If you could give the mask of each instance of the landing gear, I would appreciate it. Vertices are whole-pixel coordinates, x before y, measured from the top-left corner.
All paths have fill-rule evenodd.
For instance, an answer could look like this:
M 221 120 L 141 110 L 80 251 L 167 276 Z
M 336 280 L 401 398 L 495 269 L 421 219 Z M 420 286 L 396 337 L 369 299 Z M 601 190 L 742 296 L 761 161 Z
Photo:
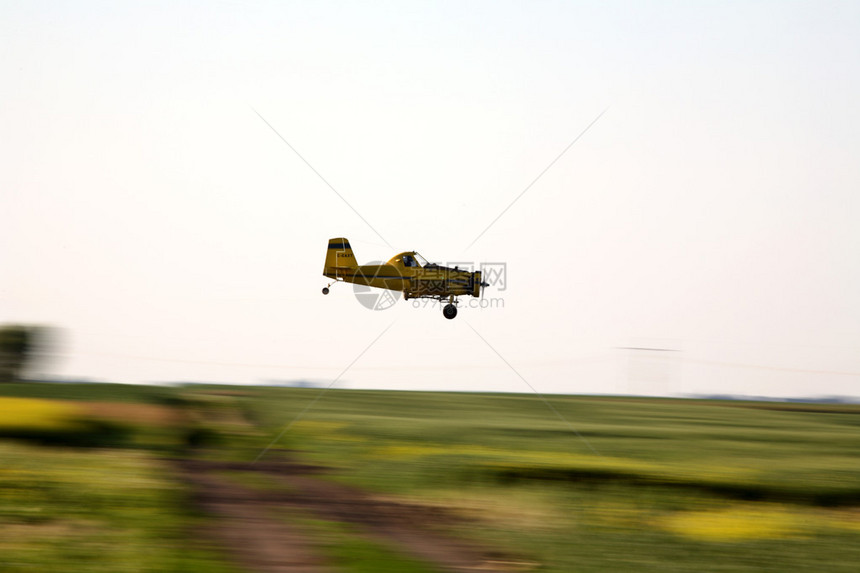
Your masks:
M 454 304 L 450 303 L 443 308 L 443 314 L 446 319 L 452 319 L 456 317 L 457 313 L 457 308 Z
M 324 287 L 322 290 L 322 294 L 327 295 L 329 293 L 329 289 L 328 287 Z

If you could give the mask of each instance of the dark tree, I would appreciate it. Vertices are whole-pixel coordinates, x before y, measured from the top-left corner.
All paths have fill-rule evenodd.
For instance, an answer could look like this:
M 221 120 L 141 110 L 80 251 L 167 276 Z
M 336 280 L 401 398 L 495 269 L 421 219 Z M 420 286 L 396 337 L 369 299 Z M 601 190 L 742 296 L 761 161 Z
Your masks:
M 11 382 L 20 381 L 26 368 L 32 365 L 36 354 L 37 340 L 40 334 L 40 328 L 20 325 L 2 325 L 0 329 L 0 382 Z

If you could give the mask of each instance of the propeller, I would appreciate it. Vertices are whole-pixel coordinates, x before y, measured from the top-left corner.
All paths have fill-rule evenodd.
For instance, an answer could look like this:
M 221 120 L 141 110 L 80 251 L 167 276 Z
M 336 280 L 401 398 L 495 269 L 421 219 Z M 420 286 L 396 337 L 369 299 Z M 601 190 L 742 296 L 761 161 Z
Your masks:
M 480 291 L 480 299 L 483 299 L 483 296 L 485 287 L 489 286 L 489 283 L 482 281 L 479 283 Z M 481 275 L 480 271 L 472 272 L 470 283 L 470 285 L 474 285 L 474 280 L 475 282 L 476 277 Z

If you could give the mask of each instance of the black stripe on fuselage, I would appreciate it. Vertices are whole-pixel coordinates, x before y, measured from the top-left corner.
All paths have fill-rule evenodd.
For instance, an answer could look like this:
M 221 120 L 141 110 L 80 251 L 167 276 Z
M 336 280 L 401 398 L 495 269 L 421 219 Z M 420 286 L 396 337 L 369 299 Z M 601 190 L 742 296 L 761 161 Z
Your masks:
M 411 278 L 398 275 L 381 275 L 350 272 L 354 269 L 340 268 L 335 268 L 339 277 L 340 276 L 346 278 L 376 279 L 395 280 L 407 281 Z
M 347 241 L 343 243 L 329 243 L 328 248 L 331 249 L 340 249 L 349 248 L 351 249 L 350 245 Z
M 398 275 L 392 276 L 383 275 L 363 274 L 357 274 L 350 275 L 348 276 L 358 277 L 368 279 L 392 279 L 405 280 L 409 280 L 409 278 Z

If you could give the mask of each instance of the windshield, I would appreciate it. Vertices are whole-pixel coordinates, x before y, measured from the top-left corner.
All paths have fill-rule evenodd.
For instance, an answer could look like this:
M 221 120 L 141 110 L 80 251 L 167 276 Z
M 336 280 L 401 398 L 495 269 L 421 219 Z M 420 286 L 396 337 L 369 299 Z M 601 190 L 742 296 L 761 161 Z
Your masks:
M 422 256 L 416 252 L 415 251 L 414 256 L 420 266 L 423 267 L 430 263 Z

